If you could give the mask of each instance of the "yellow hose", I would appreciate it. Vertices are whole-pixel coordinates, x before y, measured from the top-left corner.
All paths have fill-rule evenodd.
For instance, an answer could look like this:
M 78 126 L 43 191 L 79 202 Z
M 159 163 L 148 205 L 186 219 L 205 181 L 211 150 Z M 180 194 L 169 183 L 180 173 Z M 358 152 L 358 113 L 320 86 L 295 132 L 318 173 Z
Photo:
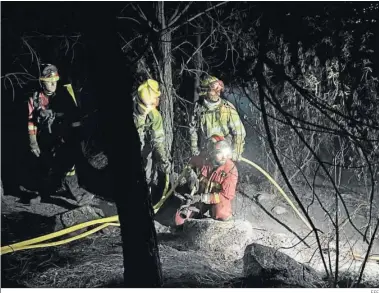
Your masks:
M 356 260 L 364 259 L 365 257 L 366 256 L 361 256 L 357 254 L 353 253 L 352 254 L 353 258 Z M 379 261 L 379 256 L 369 256 L 368 259 L 371 260 Z
M 118 215 L 115 216 L 98 219 L 83 223 L 52 233 L 28 240 L 20 242 L 14 244 L 1 247 L 1 255 L 14 251 L 22 250 L 24 247 L 28 247 L 32 245 L 65 235 L 84 228 L 97 224 L 108 223 L 118 221 Z M 90 231 L 84 232 L 86 233 Z M 93 233 L 87 234 L 89 235 Z
M 269 174 L 263 169 L 258 165 L 242 157 L 240 160 L 252 166 L 262 173 L 278 190 L 283 196 L 293 209 L 300 218 L 310 230 L 313 230 L 311 226 L 308 222 L 299 211 L 296 207 L 283 190 Z
M 164 190 L 162 194 L 162 198 L 160 200 L 157 204 L 153 206 L 154 212 L 155 213 L 156 213 L 155 210 L 160 208 L 161 207 L 164 201 L 163 202 L 162 201 L 163 198 L 167 198 L 167 193 L 169 185 L 169 174 L 166 174 L 165 177 L 165 186 Z M 162 204 L 159 206 L 158 205 L 161 201 L 162 203 Z
M 5 246 L 6 247 L 12 246 L 13 249 L 21 247 L 27 246 L 45 241 L 76 231 L 96 224 L 106 223 L 118 221 L 118 215 L 115 216 L 98 219 L 87 222 L 82 223 L 59 231 L 35 238 L 28 240 L 16 243 L 11 245 Z M 4 247 L 1 247 L 1 254 L 3 254 L 3 251 Z
M 118 222 L 119 220 L 118 214 L 110 217 L 98 219 L 76 225 L 59 231 L 44 235 L 39 237 L 9 245 L 1 247 L 1 251 L 0 255 L 21 250 L 37 248 L 55 246 L 65 244 L 73 241 L 79 239 L 83 238 L 96 232 L 110 225 L 115 226 L 119 226 L 119 223 L 111 223 L 114 222 Z M 167 199 L 172 194 L 182 178 L 186 174 L 187 166 L 180 175 L 178 179 L 168 193 L 167 191 L 169 184 L 168 175 L 166 175 L 166 182 L 164 191 L 164 195 L 161 199 L 154 207 L 154 213 L 157 213 L 163 204 Z M 54 242 L 35 245 L 34 244 L 40 243 L 49 240 L 53 239 L 96 224 L 101 224 L 106 223 L 81 234 L 64 240 Z
M 42 248 L 56 246 L 62 245 L 88 236 L 97 232 L 109 226 L 120 226 L 120 224 L 118 223 L 104 223 L 104 224 L 78 235 L 63 240 L 47 243 L 38 244 L 22 246 L 18 246 L 16 247 L 13 245 L 6 246 L 1 248 L 1 255 L 21 250 L 33 249 L 38 248 Z
M 164 194 L 158 203 L 153 207 L 154 209 L 154 213 L 157 213 L 163 204 L 172 194 L 181 181 L 181 179 L 185 176 L 188 169 L 188 166 L 186 166 L 176 181 L 168 192 Z M 166 175 L 166 186 L 165 191 L 168 187 L 168 175 Z

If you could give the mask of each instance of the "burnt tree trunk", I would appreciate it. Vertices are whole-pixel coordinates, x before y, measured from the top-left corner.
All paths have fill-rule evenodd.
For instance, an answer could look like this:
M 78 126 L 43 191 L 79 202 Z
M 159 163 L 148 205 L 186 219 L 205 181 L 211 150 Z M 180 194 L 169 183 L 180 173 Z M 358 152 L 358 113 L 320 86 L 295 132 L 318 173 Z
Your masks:
M 93 89 L 101 101 L 101 114 L 105 145 L 109 146 L 106 152 L 113 181 L 109 189 L 116 201 L 121 228 L 124 262 L 124 287 L 160 287 L 162 283 L 162 277 L 156 233 L 154 226 L 152 204 L 149 196 L 142 165 L 139 138 L 133 122 L 132 91 L 132 77 L 120 48 L 117 34 L 119 30 L 116 19 L 119 8 L 115 2 L 113 9 L 105 10 L 100 7 L 93 8 L 84 31 L 84 39 L 88 50 L 87 54 Z
M 159 62 L 160 74 L 161 83 L 163 84 L 162 89 L 162 94 L 160 104 L 160 109 L 163 119 L 164 126 L 166 138 L 166 150 L 169 155 L 172 147 L 173 137 L 173 105 L 174 101 L 173 96 L 172 73 L 172 57 L 171 53 L 172 47 L 172 34 L 170 29 L 166 29 L 167 25 L 164 3 L 162 0 L 157 3 L 157 17 L 161 30 L 159 38 L 160 45 L 159 43 L 160 58 Z

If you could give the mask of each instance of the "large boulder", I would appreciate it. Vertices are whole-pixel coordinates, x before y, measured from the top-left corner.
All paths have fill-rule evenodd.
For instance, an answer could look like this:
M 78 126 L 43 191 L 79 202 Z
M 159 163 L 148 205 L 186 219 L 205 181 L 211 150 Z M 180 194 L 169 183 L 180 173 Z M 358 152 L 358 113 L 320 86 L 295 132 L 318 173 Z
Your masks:
M 245 248 L 253 240 L 253 232 L 250 224 L 246 221 L 238 220 L 225 222 L 217 221 L 210 219 L 203 219 L 199 220 L 195 219 L 190 219 L 184 223 L 183 230 L 180 234 L 180 240 L 176 242 L 175 246 L 182 250 L 192 250 L 201 251 L 214 258 L 225 261 L 233 261 L 243 257 Z
M 248 287 L 303 287 L 307 288 L 320 286 L 322 282 L 321 278 L 315 270 L 296 261 L 287 255 L 272 248 L 254 243 L 246 247 L 244 258 L 244 273 Z
M 69 227 L 82 223 L 101 218 L 105 217 L 104 216 L 104 214 L 102 210 L 94 207 L 88 206 L 83 206 L 78 208 L 77 208 L 55 216 L 55 225 L 54 230 L 56 231 Z

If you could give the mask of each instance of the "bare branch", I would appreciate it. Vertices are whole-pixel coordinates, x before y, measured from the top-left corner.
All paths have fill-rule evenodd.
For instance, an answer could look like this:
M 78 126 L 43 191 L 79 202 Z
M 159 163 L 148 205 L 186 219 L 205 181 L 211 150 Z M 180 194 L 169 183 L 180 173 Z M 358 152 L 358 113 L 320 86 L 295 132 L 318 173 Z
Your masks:
M 188 41 L 186 41 L 188 40 L 184 41 L 178 45 L 173 48 L 172 51 L 174 51 L 182 46 L 186 44 L 190 45 L 193 49 L 196 49 L 194 45 Z M 188 54 L 187 55 L 188 57 Z
M 140 26 L 141 24 L 137 19 L 130 17 L 122 16 L 124 17 L 117 17 L 117 19 L 120 19 L 131 20 L 139 24 Z
M 335 206 L 336 204 L 335 210 L 336 208 L 335 215 L 335 223 L 336 223 L 335 227 L 335 231 L 336 241 L 335 239 L 336 245 L 336 252 L 335 267 L 334 286 L 335 287 L 337 287 L 338 282 L 339 264 L 339 223 L 339 212 L 338 199 L 338 195 L 339 194 L 335 193 Z
M 22 72 L 15 72 L 13 73 L 9 73 L 2 76 L 1 77 L 4 81 L 4 88 L 7 89 L 7 82 L 9 83 L 12 89 L 12 93 L 13 101 L 15 98 L 15 90 L 12 78 L 14 78 L 17 84 L 20 88 L 23 88 L 23 85 L 27 84 L 28 80 L 29 81 L 37 80 L 34 76 L 28 73 Z M 23 76 L 26 80 L 25 82 L 22 78 L 23 78 Z
M 174 12 L 170 18 L 169 21 L 169 23 L 171 23 L 173 19 L 177 16 L 180 10 L 181 6 L 181 2 L 180 1 L 176 8 Z
M 374 232 L 372 236 L 366 253 L 362 266 L 358 280 L 356 284 L 356 287 L 358 287 L 362 279 L 364 270 L 370 254 L 372 246 L 373 246 L 374 240 L 375 240 L 379 225 L 379 218 L 377 218 L 377 221 Z
M 182 16 L 186 13 L 190 6 L 192 5 L 193 1 L 190 1 L 183 9 L 180 14 L 175 17 L 175 13 L 176 13 L 176 15 L 179 10 L 180 5 L 178 5 L 177 9 L 172 17 L 170 18 L 168 26 L 171 26 L 177 22 L 180 18 Z
M 204 11 L 197 14 L 184 22 L 180 24 L 175 27 L 168 26 L 166 29 L 167 30 L 172 29 L 170 30 L 174 31 L 186 24 L 191 22 L 199 17 L 212 10 L 229 2 L 230 1 L 223 1 L 225 2 L 221 2 L 209 8 Z
M 154 31 L 156 32 L 160 31 L 155 27 L 153 26 L 153 22 L 146 17 L 145 13 L 144 13 L 139 5 L 138 6 L 137 4 L 138 8 L 135 6 L 133 2 L 132 1 L 131 5 L 135 12 L 137 12 L 139 16 L 140 16 L 143 21 L 144 19 L 145 24 Z
M 216 31 L 216 27 L 215 29 L 213 29 L 209 36 L 205 39 L 202 43 L 194 52 L 191 56 L 186 62 L 185 64 L 186 64 L 187 66 L 190 61 L 196 54 L 204 45 L 208 40 L 214 33 Z
M 123 9 L 119 12 L 122 13 L 123 13 L 125 9 L 131 5 L 131 3 L 128 3 L 128 4 L 123 7 Z
M 129 41 L 127 42 L 123 36 L 119 33 L 118 33 L 119 35 L 125 43 L 125 44 L 121 49 L 123 52 L 126 47 L 130 47 L 130 44 L 137 39 L 141 38 L 142 36 L 143 35 L 138 35 Z M 138 55 L 135 51 L 133 52 L 137 55 Z
M 137 3 L 137 6 L 139 14 L 142 18 L 143 19 L 146 21 L 148 21 L 148 20 L 145 14 L 139 5 Z M 134 6 L 134 4 L 131 5 Z

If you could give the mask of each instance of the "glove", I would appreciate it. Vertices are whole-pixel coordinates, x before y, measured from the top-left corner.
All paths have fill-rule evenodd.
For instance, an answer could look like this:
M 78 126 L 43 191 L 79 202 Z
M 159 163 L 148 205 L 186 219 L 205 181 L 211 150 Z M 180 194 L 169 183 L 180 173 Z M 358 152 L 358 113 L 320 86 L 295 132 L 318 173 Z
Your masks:
M 196 173 L 192 168 L 190 171 L 190 172 L 189 176 L 187 180 L 187 182 L 191 191 L 195 188 L 196 192 L 199 188 L 199 181 L 198 177 Z
M 29 135 L 29 137 L 31 152 L 37 157 L 39 157 L 41 152 L 37 141 L 36 135 Z
M 47 122 L 49 120 L 53 120 L 55 119 L 55 115 L 53 111 L 50 109 L 46 109 L 44 110 L 40 110 L 39 115 L 39 116 L 42 120 L 42 122 Z
M 203 202 L 202 201 L 202 194 L 196 194 L 192 196 L 188 195 L 186 196 L 189 196 L 191 199 L 191 203 Z
M 198 156 L 200 153 L 200 151 L 196 148 L 197 149 L 193 148 L 195 149 L 191 149 L 191 155 L 194 156 Z
M 196 194 L 191 197 L 191 202 L 194 203 L 201 202 L 206 204 L 210 204 L 211 200 L 211 194 L 209 193 L 203 193 L 201 194 Z

